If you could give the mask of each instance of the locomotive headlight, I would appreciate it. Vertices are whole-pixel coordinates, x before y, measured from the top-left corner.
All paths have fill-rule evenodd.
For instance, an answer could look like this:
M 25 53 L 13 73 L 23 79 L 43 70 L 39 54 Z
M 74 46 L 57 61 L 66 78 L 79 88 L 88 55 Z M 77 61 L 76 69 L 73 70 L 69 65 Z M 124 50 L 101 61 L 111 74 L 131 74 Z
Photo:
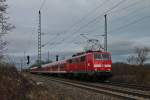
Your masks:
M 107 64 L 106 63 L 105 67 L 111 67 L 111 65 Z
M 102 65 L 100 64 L 94 64 L 94 67 L 102 67 Z

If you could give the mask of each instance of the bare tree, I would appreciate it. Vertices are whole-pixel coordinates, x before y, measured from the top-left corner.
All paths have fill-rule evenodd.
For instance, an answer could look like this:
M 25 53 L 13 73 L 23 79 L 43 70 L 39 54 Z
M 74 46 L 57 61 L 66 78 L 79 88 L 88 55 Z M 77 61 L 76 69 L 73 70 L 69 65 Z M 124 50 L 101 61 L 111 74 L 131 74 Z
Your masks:
M 127 62 L 130 64 L 132 64 L 143 65 L 148 59 L 148 54 L 150 51 L 150 49 L 146 47 L 140 48 L 136 47 L 134 51 L 135 55 L 134 56 L 130 56 L 127 58 Z
M 137 55 L 137 60 L 139 65 L 143 65 L 148 59 L 148 54 L 150 50 L 149 48 L 145 47 L 141 48 L 135 48 L 135 52 Z
M 14 26 L 10 23 L 8 22 L 9 18 L 7 14 L 7 10 L 8 6 L 6 3 L 6 0 L 0 0 L 0 61 L 3 56 L 3 54 L 6 49 L 5 48 L 7 44 L 7 42 L 3 40 L 3 38 L 2 37 L 14 28 L 16 27 Z
M 138 64 L 137 59 L 137 57 L 133 56 L 129 56 L 127 59 L 128 64 L 135 65 L 133 64 Z

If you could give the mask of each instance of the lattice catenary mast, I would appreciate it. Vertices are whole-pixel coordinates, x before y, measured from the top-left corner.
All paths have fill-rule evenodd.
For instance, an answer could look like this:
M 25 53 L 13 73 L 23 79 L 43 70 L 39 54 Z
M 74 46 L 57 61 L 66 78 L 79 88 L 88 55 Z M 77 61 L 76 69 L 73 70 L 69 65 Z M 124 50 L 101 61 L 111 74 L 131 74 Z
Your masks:
M 38 64 L 40 68 L 41 66 L 41 11 L 39 9 L 39 20 L 38 33 Z
M 104 15 L 105 19 L 105 29 L 104 42 L 104 51 L 108 52 L 107 51 L 107 14 Z

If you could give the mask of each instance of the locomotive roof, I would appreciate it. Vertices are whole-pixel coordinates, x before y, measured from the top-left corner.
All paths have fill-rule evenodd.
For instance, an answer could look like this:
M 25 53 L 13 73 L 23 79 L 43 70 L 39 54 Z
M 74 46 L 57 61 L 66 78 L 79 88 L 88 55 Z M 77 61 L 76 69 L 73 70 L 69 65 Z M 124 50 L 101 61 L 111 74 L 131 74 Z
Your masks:
M 83 56 L 89 53 L 111 53 L 109 52 L 97 51 L 89 51 L 85 52 L 82 52 L 72 55 L 72 57 L 76 57 Z

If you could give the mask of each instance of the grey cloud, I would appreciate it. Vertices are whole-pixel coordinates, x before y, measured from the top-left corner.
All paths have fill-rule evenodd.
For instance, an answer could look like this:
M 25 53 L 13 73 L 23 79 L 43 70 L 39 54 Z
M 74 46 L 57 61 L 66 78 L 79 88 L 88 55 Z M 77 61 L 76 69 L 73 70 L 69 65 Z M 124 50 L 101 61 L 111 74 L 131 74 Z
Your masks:
M 93 19 L 97 16 L 104 12 L 115 4 L 121 0 L 110 0 L 104 5 L 92 14 L 88 16 L 81 22 L 71 29 L 70 28 L 67 34 L 62 33 L 64 30 L 68 28 L 76 22 L 93 9 L 100 4 L 106 0 L 46 0 L 46 4 L 42 9 L 42 32 L 47 34 L 43 35 L 42 39 L 43 44 L 49 41 L 54 42 L 58 42 L 64 38 L 66 41 L 60 45 L 56 46 L 52 45 L 48 45 L 43 49 L 43 53 L 49 51 L 53 53 L 55 52 L 64 51 L 68 52 L 71 51 L 82 51 L 82 45 L 78 46 L 70 42 L 76 35 L 76 41 L 85 41 L 79 34 L 87 32 L 94 29 L 94 32 L 90 32 L 88 36 L 89 38 L 93 38 L 93 37 L 98 39 L 103 43 L 102 37 L 96 37 L 93 35 L 103 34 L 104 30 L 104 21 L 103 16 L 83 29 L 76 33 L 72 35 L 76 30 L 87 23 Z M 125 10 L 120 9 L 139 0 L 127 0 L 124 3 L 109 14 L 108 15 L 108 29 L 109 47 L 110 52 L 112 52 L 114 58 L 124 57 L 124 55 L 130 54 L 134 46 L 138 46 L 139 42 L 142 45 L 146 44 L 148 47 L 149 41 L 148 37 L 150 36 L 149 32 L 150 32 L 149 24 L 150 19 L 146 19 L 140 22 L 122 29 L 109 33 L 112 30 L 127 24 L 138 18 L 149 15 L 150 6 L 142 10 L 138 10 L 136 13 L 132 14 L 132 11 L 134 11 L 150 4 L 149 0 L 144 0 L 140 3 Z M 17 28 L 5 38 L 11 43 L 8 46 L 8 52 L 13 55 L 23 55 L 23 52 L 26 51 L 33 55 L 37 55 L 37 38 L 38 16 L 38 10 L 42 1 L 40 0 L 9 0 L 8 3 L 10 7 L 9 10 L 9 14 L 11 18 L 10 21 L 15 24 Z M 56 40 L 54 39 L 57 33 L 61 33 L 60 34 Z M 117 21 L 111 21 L 115 19 Z M 71 34 L 68 38 L 67 36 Z M 145 37 L 147 37 L 146 39 L 145 41 Z

